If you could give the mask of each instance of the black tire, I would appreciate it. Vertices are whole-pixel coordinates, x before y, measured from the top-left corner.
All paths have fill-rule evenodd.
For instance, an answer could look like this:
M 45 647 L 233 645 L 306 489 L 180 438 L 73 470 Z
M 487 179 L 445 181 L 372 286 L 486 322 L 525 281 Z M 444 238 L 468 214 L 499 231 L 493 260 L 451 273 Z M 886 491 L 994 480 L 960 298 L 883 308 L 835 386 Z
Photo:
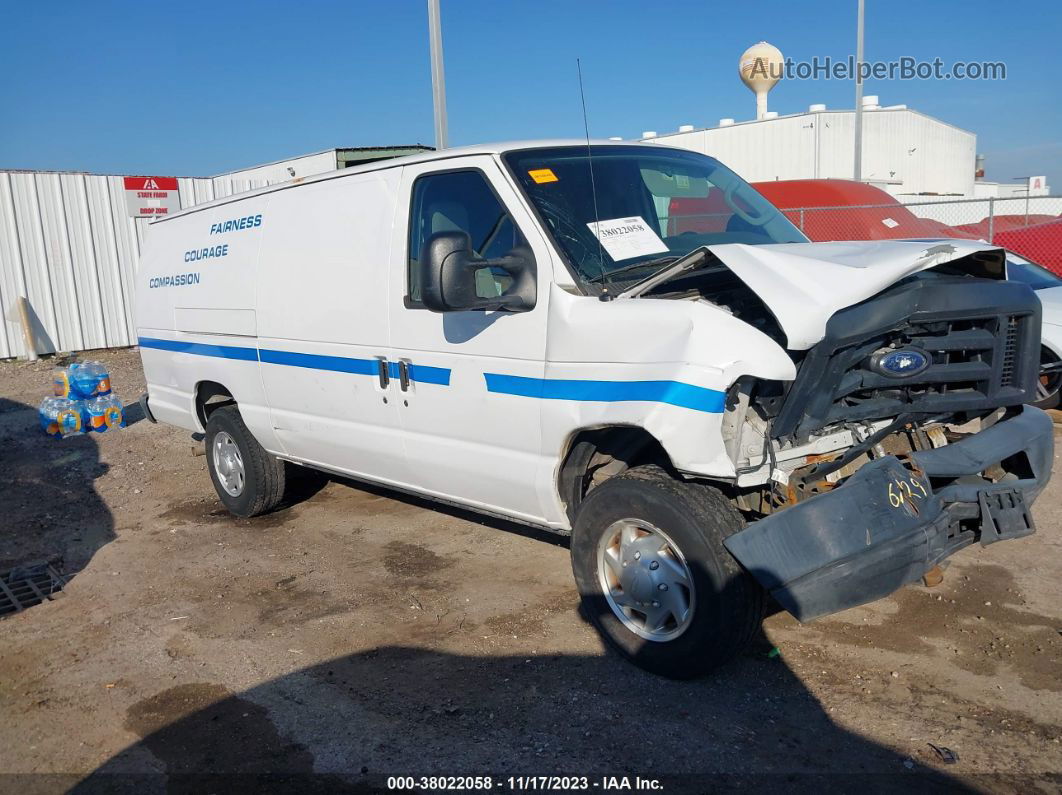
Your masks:
M 642 669 L 670 678 L 689 679 L 705 674 L 736 656 L 748 643 L 760 626 L 764 609 L 764 591 L 724 548 L 723 539 L 745 526 L 741 516 L 718 490 L 704 485 L 678 481 L 656 466 L 641 466 L 609 480 L 590 492 L 580 506 L 572 532 L 571 549 L 573 570 L 585 614 L 612 647 Z M 608 528 L 625 519 L 644 520 L 665 533 L 681 553 L 692 576 L 694 588 L 693 613 L 684 631 L 672 640 L 654 641 L 636 634 L 617 616 L 605 595 L 598 571 L 599 546 Z
M 205 445 L 208 468 L 212 482 L 221 501 L 230 512 L 239 517 L 247 518 L 271 511 L 281 500 L 285 491 L 286 471 L 284 463 L 268 453 L 256 440 L 246 426 L 236 404 L 215 409 L 210 415 L 206 426 Z M 228 493 L 222 483 L 217 471 L 213 451 L 215 439 L 220 431 L 229 435 L 238 449 L 243 462 L 244 484 L 239 494 L 235 496 Z
M 1032 405 L 1043 410 L 1057 409 L 1059 405 L 1062 392 L 1062 372 L 1057 372 L 1039 376 L 1039 382 L 1037 394 L 1038 398 Z M 1041 348 L 1041 366 L 1058 363 L 1059 359 L 1047 346 Z

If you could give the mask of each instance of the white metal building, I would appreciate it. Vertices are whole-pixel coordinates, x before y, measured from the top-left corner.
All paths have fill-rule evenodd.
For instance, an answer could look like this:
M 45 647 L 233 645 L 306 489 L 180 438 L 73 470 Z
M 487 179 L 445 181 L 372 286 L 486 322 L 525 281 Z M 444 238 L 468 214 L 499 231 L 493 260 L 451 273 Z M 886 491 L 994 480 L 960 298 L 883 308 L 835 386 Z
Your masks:
M 129 346 L 136 342 L 132 300 L 132 283 L 149 219 L 128 216 L 123 176 L 64 172 L 0 170 L 0 359 L 26 354 L 18 306 L 20 296 L 28 299 L 31 329 L 37 353 Z M 177 181 L 181 208 L 272 184 L 369 161 L 424 151 L 431 147 L 409 146 L 333 149 L 206 178 L 180 177 Z
M 717 127 L 701 129 L 684 128 L 677 132 L 642 137 L 714 156 L 751 182 L 797 179 L 838 178 L 851 179 L 854 171 L 854 110 L 829 110 L 823 105 L 812 105 L 807 112 L 740 122 L 724 118 Z M 929 194 L 974 197 L 976 134 L 903 106 L 879 107 L 876 97 L 864 97 L 862 178 L 896 195 Z

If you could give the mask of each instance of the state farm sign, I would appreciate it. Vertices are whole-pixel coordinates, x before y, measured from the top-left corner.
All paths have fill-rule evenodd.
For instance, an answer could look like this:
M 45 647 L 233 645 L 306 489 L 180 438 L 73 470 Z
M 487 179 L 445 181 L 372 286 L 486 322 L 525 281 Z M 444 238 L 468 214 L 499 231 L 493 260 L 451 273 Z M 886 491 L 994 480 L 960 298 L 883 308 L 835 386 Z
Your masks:
M 132 217 L 156 217 L 171 214 L 181 209 L 178 188 L 178 180 L 173 177 L 137 177 L 124 177 L 127 210 L 127 214 Z

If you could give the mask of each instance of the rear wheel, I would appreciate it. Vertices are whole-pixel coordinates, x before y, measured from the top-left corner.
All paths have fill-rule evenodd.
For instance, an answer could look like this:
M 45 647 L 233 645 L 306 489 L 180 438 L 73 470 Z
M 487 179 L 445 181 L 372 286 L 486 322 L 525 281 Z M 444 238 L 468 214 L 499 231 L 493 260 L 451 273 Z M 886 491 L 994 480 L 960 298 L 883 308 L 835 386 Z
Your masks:
M 230 512 L 239 517 L 249 517 L 268 512 L 280 502 L 285 488 L 285 464 L 264 450 L 246 427 L 237 406 L 233 404 L 217 408 L 210 414 L 206 427 L 205 448 L 210 477 L 221 501 Z
M 706 673 L 738 654 L 755 633 L 763 614 L 763 591 L 722 545 L 725 538 L 743 527 L 743 519 L 720 492 L 707 486 L 678 481 L 656 466 L 638 467 L 608 481 L 591 491 L 578 509 L 571 542 L 573 570 L 586 613 L 608 643 L 635 664 L 654 673 L 674 678 L 691 678 Z
M 1040 374 L 1037 386 L 1036 399 L 1033 405 L 1044 410 L 1058 408 L 1060 401 L 1060 390 L 1062 390 L 1062 369 Z M 1041 348 L 1041 369 L 1046 365 L 1057 365 L 1061 359 L 1045 346 Z

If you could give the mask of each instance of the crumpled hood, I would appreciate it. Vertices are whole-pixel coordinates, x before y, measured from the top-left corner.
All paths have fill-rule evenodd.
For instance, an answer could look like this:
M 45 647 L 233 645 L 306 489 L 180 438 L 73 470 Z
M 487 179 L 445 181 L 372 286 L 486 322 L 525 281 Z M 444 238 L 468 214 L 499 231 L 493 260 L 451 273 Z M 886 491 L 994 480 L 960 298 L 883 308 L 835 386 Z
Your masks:
M 837 311 L 871 297 L 911 274 L 981 252 L 988 252 L 970 263 L 969 272 L 979 276 L 1005 278 L 1005 255 L 1002 249 L 975 241 L 950 240 L 937 242 L 887 241 L 781 244 L 761 245 L 729 244 L 709 246 L 710 251 L 760 297 L 772 312 L 786 335 L 789 350 L 808 349 L 823 338 L 827 321 Z

